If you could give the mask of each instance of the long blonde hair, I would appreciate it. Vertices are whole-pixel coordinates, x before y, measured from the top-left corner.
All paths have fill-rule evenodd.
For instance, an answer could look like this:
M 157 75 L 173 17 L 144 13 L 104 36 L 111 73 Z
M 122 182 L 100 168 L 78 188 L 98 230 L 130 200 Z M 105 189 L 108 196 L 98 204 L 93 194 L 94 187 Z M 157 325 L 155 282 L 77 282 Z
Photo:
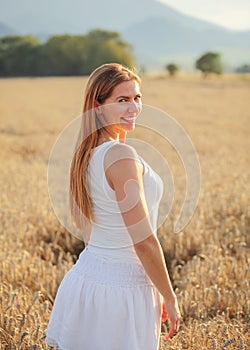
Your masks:
M 141 84 L 140 78 L 133 72 L 127 68 L 117 63 L 111 63 L 109 64 L 105 64 L 96 69 L 90 76 L 87 85 L 85 95 L 82 117 L 81 127 L 75 153 L 72 160 L 70 172 L 70 204 L 72 217 L 74 221 L 79 228 L 83 228 L 86 218 L 90 221 L 94 221 L 93 207 L 87 184 L 87 169 L 91 156 L 93 148 L 97 146 L 100 134 L 102 129 L 106 129 L 104 125 L 102 125 L 95 108 L 100 104 L 104 103 L 106 99 L 110 97 L 115 87 L 122 82 L 134 80 Z

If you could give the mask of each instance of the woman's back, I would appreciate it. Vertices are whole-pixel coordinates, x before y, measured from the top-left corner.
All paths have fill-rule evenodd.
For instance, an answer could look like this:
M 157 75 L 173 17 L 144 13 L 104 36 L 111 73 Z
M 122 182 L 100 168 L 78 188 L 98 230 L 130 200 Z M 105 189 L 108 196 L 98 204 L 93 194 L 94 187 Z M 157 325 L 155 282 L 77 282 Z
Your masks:
M 105 175 L 105 156 L 108 150 L 117 145 L 121 145 L 119 141 L 108 141 L 94 148 L 88 167 L 87 178 L 90 194 L 93 205 L 93 212 L 96 220 L 92 224 L 92 228 L 88 244 L 90 251 L 103 256 L 107 256 L 114 259 L 125 260 L 139 260 L 134 249 L 132 240 L 124 222 L 116 197 L 115 191 L 111 187 Z M 143 159 L 132 149 L 144 167 L 143 182 L 146 200 L 151 224 L 154 234 L 157 232 L 157 219 L 159 203 L 163 192 L 163 184 L 161 179 Z M 125 147 L 131 147 L 126 144 Z

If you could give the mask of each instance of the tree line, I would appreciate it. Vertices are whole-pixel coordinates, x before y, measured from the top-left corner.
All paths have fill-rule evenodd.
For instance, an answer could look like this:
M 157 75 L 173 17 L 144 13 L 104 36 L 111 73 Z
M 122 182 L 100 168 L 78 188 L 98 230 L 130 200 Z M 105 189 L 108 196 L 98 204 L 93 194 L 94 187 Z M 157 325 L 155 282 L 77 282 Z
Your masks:
M 195 61 L 195 67 L 196 69 L 201 71 L 205 79 L 209 74 L 214 73 L 219 75 L 223 73 L 223 66 L 221 58 L 221 56 L 219 53 L 211 52 L 206 52 L 200 57 Z M 170 76 L 174 76 L 179 70 L 179 66 L 174 63 L 169 63 L 165 67 L 169 73 Z
M 204 78 L 213 73 L 219 75 L 223 74 L 223 63 L 221 57 L 222 56 L 218 53 L 209 51 L 205 53 L 195 61 L 195 68 L 201 72 Z M 176 64 L 172 62 L 173 63 L 168 63 L 165 67 L 165 68 L 168 72 L 170 76 L 175 76 L 176 74 L 180 69 L 180 67 Z M 235 69 L 235 73 L 240 73 L 244 74 L 246 73 L 250 73 L 250 65 L 246 64 L 245 64 Z
M 99 29 L 95 29 L 84 35 L 68 35 L 68 34 L 52 36 L 45 43 L 41 43 L 38 39 L 32 36 L 9 36 L 0 38 L 0 76 L 55 76 L 88 75 L 97 67 L 103 63 L 117 62 L 132 68 L 134 61 L 131 45 L 122 39 L 119 33 L 112 31 L 108 31 Z
M 84 35 L 72 35 L 66 34 L 53 36 L 43 43 L 33 36 L 12 36 L 0 37 L 0 77 L 23 76 L 76 76 L 89 75 L 95 68 L 104 63 L 117 62 L 129 67 L 134 67 L 133 49 L 131 44 L 123 40 L 118 32 L 99 29 L 95 29 Z M 201 71 L 205 78 L 212 73 L 219 74 L 223 74 L 223 65 L 220 53 L 210 52 L 206 52 L 195 61 L 195 68 Z M 172 62 L 165 66 L 170 76 L 174 76 L 180 69 L 178 65 Z M 250 73 L 250 65 L 246 64 L 236 69 L 236 73 Z M 143 66 L 140 71 L 144 72 Z

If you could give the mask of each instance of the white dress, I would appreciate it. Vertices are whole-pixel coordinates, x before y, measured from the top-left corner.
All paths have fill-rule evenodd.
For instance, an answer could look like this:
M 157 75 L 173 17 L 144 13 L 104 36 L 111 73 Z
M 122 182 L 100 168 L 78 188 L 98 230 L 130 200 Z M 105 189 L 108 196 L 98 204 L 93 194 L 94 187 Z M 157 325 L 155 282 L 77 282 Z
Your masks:
M 46 334 L 46 343 L 60 350 L 157 350 L 159 345 L 161 325 L 161 308 L 162 298 L 145 271 L 131 243 L 131 239 L 124 223 L 115 197 L 115 193 L 106 180 L 103 164 L 104 155 L 108 149 L 119 141 L 110 141 L 102 144 L 94 149 L 88 168 L 88 182 L 96 221 L 92 225 L 91 235 L 87 246 L 80 255 L 76 263 L 66 274 L 59 287 L 54 304 Z M 143 183 L 151 224 L 155 234 L 157 230 L 157 219 L 159 203 L 163 192 L 163 183 L 161 179 L 143 159 L 138 154 L 138 159 L 143 163 L 144 167 Z

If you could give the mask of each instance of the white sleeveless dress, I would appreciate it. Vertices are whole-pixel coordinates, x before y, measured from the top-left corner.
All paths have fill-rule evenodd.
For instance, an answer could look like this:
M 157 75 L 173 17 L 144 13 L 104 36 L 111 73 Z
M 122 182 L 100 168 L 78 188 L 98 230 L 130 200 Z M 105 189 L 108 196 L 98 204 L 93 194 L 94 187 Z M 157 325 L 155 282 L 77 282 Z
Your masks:
M 60 350 L 157 350 L 159 345 L 161 325 L 161 308 L 162 298 L 145 271 L 143 266 L 137 256 L 117 204 L 114 191 L 109 185 L 105 176 L 103 161 L 106 151 L 119 141 L 108 141 L 95 148 L 88 167 L 88 183 L 96 221 L 92 225 L 91 235 L 88 244 L 73 267 L 66 274 L 59 287 L 46 333 L 46 343 Z M 159 203 L 163 193 L 163 183 L 161 179 L 143 159 L 138 154 L 138 159 L 143 163 L 144 169 L 143 181 L 146 200 L 152 227 L 155 234 L 157 230 L 157 219 Z

